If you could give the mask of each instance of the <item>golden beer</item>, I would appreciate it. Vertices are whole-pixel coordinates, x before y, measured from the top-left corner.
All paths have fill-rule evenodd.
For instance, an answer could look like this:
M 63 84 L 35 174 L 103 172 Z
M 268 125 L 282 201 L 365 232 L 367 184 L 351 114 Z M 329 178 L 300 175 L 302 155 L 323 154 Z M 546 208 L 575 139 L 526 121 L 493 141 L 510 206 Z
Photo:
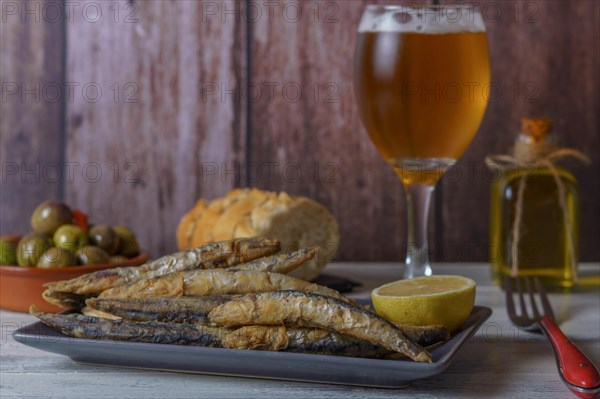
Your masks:
M 355 96 L 362 121 L 377 149 L 402 180 L 405 189 L 408 227 L 406 239 L 407 246 L 404 278 L 432 275 L 432 269 L 429 262 L 428 235 L 428 222 L 430 203 L 435 184 L 443 174 L 464 152 L 473 138 L 481 122 L 486 107 L 490 83 L 489 53 L 482 14 L 473 6 L 456 4 L 434 6 L 386 5 L 374 4 L 366 7 L 359 25 L 354 74 Z
M 490 86 L 489 52 L 485 31 L 473 31 L 441 33 L 428 33 L 385 31 L 365 31 L 359 33 L 355 62 L 355 94 L 362 121 L 374 144 L 382 155 L 393 167 L 405 184 L 420 183 L 433 185 L 450 165 L 464 153 L 481 123 L 487 103 Z

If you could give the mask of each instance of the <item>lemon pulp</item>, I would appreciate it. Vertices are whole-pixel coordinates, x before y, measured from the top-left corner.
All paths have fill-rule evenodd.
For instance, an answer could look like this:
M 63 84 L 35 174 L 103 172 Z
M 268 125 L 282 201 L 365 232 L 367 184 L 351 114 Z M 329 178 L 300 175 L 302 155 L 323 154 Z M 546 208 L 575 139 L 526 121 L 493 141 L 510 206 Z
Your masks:
M 386 284 L 372 291 L 372 300 L 376 312 L 390 322 L 400 325 L 426 326 L 430 325 L 445 326 L 451 334 L 459 329 L 469 316 L 472 310 L 475 299 L 476 285 L 474 281 L 466 277 L 458 276 L 436 275 L 405 280 L 401 280 Z

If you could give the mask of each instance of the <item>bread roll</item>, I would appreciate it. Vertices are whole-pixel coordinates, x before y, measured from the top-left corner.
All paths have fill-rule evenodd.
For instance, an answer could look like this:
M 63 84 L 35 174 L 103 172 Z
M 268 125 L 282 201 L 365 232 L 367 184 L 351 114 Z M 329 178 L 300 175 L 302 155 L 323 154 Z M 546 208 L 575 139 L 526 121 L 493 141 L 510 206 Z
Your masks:
M 177 230 L 177 240 L 179 248 L 183 247 L 190 248 L 191 244 L 191 239 L 197 222 L 206 208 L 206 202 L 203 200 L 199 200 L 191 211 L 186 214 L 182 219 L 179 224 L 179 228 Z
M 203 245 L 208 242 L 244 237 L 261 236 L 278 239 L 282 244 L 282 251 L 288 251 L 319 244 L 320 250 L 316 257 L 289 274 L 308 280 L 316 278 L 329 261 L 333 259 L 339 244 L 339 231 L 337 223 L 329 211 L 318 203 L 307 198 L 291 196 L 283 192 L 279 193 L 269 192 L 256 189 L 237 189 L 230 192 L 224 197 L 208 202 L 201 200 L 181 219 L 177 232 L 177 240 L 180 251 Z

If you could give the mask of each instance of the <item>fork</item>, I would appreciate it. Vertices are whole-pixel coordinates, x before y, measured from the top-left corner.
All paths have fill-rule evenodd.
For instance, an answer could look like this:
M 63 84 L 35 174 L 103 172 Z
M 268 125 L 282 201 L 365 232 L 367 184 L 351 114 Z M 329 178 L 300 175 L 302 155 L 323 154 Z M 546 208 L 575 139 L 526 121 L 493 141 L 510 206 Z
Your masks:
M 565 385 L 576 395 L 585 399 L 593 399 L 600 391 L 600 374 L 593 364 L 561 331 L 555 321 L 551 306 L 545 291 L 540 281 L 537 277 L 533 279 L 533 285 L 530 278 L 512 278 L 506 277 L 504 283 L 508 314 L 514 324 L 528 331 L 541 330 L 549 339 L 554 351 L 560 376 Z M 515 304 L 513 298 L 513 288 L 515 284 L 520 307 L 520 314 L 515 309 Z M 539 311 L 535 300 L 536 292 L 542 305 L 543 312 Z M 530 317 L 527 309 L 525 297 L 529 297 L 530 308 L 533 315 Z

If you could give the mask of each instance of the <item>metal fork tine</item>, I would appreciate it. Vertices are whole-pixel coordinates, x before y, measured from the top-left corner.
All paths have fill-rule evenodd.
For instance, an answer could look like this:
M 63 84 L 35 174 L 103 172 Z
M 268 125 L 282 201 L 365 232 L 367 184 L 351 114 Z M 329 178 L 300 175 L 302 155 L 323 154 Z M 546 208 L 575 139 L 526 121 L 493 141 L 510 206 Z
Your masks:
M 534 290 L 530 280 L 530 278 L 526 277 L 525 280 L 526 287 L 529 294 L 531 305 L 532 310 L 535 318 L 537 319 L 540 318 L 540 313 L 539 313 L 535 298 Z
M 519 278 L 515 278 L 516 282 L 519 300 L 520 300 L 521 314 L 526 317 L 529 317 L 528 314 L 524 299 L 524 295 L 523 288 L 521 282 Z
M 536 277 L 534 280 L 536 287 L 537 291 L 539 294 L 541 300 L 545 315 L 548 316 L 552 317 L 554 320 L 554 315 L 552 307 L 549 301 L 546 293 L 540 280 Z

